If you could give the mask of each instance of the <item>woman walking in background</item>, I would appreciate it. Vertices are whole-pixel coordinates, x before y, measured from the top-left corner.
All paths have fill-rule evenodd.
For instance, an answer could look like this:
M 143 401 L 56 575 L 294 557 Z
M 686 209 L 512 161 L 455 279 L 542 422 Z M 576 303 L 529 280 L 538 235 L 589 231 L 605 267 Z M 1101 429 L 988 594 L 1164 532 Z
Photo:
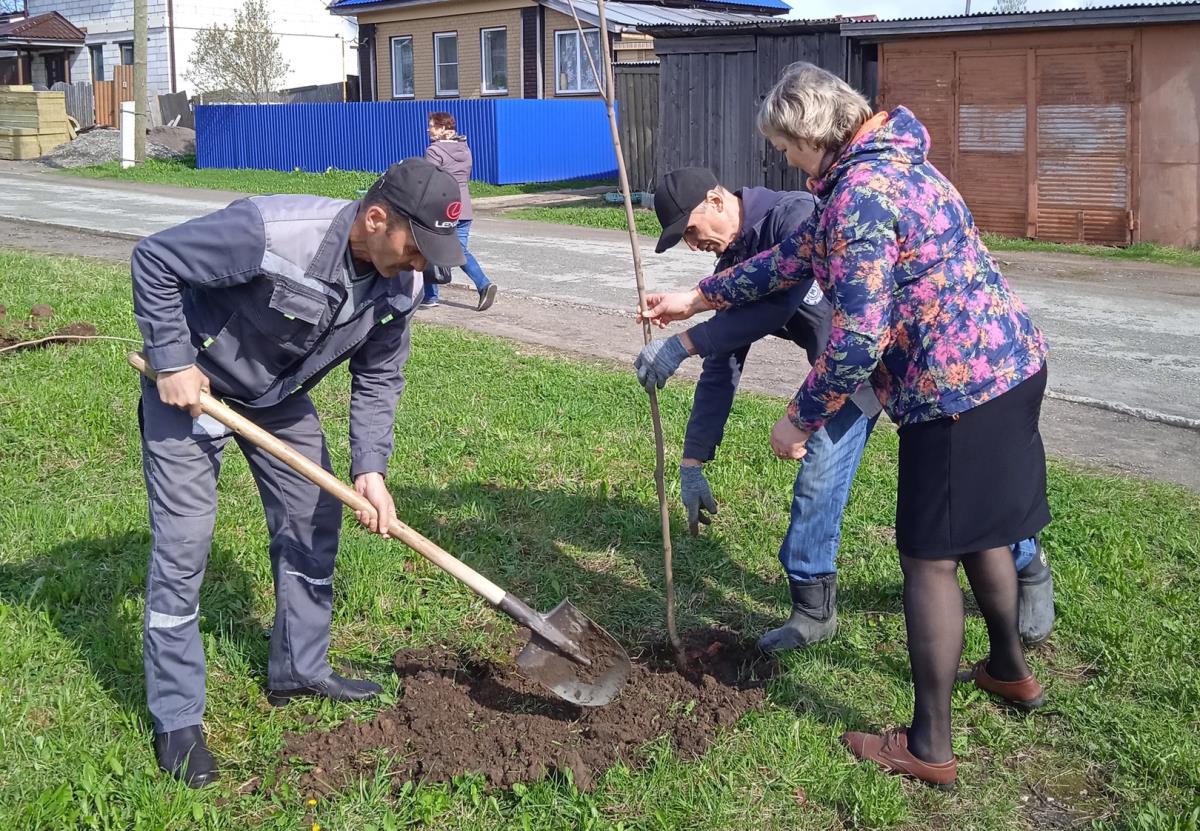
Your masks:
M 465 136 L 458 134 L 455 118 L 448 112 L 434 112 L 429 115 L 427 131 L 430 142 L 425 154 L 426 159 L 452 176 L 458 182 L 461 195 L 461 211 L 458 217 L 457 234 L 467 260 L 462 268 L 474 284 L 479 295 L 477 311 L 485 311 L 494 303 L 498 288 L 486 275 L 468 248 L 469 233 L 473 218 L 472 205 L 468 185 L 473 163 L 472 154 Z M 420 308 L 433 308 L 440 304 L 438 283 L 449 283 L 449 272 L 439 282 L 431 269 L 425 273 L 424 299 Z
M 831 340 L 770 437 L 778 458 L 801 460 L 808 441 L 868 379 L 899 430 L 899 473 L 895 532 L 904 579 L 903 600 L 915 700 L 912 724 L 876 734 L 849 731 L 843 737 L 851 752 L 888 770 L 948 788 L 957 778 L 951 739 L 951 695 L 962 651 L 964 608 L 956 570 L 961 563 L 987 625 L 991 652 L 966 674 L 977 687 L 1016 706 L 1030 710 L 1043 702 L 1042 688 L 1026 663 L 1018 627 L 1018 579 L 1009 545 L 1037 534 L 1049 521 L 1044 450 L 1037 424 L 1047 376 L 1044 339 L 988 252 L 959 193 L 927 160 L 928 132 L 906 107 L 873 115 L 866 99 L 837 77 L 809 63 L 790 65 L 760 107 L 758 125 L 769 141 L 810 176 L 809 189 L 823 204 L 789 240 L 701 283 L 694 292 L 648 295 L 642 316 L 663 325 L 707 309 L 744 305 L 815 276 L 834 307 Z M 1031 567 L 1050 585 L 1046 562 Z

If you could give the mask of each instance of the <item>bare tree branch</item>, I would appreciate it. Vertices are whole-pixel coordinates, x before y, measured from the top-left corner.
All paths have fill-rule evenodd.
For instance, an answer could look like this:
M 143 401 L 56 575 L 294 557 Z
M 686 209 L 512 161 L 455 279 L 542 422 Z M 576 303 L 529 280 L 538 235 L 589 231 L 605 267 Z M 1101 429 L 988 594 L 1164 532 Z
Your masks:
M 262 103 L 270 100 L 270 96 L 282 86 L 289 68 L 281 53 L 279 37 L 274 34 L 269 6 L 265 0 L 246 0 L 230 26 L 215 23 L 197 33 L 191 57 L 191 67 L 184 77 L 201 95 L 223 92 L 231 95 L 234 99 L 248 103 Z

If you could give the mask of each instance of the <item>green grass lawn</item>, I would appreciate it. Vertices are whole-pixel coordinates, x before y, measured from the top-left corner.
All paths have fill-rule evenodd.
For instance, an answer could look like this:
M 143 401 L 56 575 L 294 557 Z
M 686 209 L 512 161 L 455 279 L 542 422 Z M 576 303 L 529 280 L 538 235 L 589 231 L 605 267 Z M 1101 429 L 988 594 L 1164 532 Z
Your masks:
M 587 227 L 611 229 L 626 231 L 628 226 L 624 206 L 619 204 L 614 206 L 600 199 L 579 204 L 517 208 L 505 210 L 504 215 L 511 218 Z M 657 237 L 661 232 L 661 226 L 653 210 L 634 208 L 635 220 L 638 233 L 647 237 Z
M 325 173 L 287 172 L 264 170 L 208 168 L 197 170 L 193 156 L 180 160 L 165 160 L 151 159 L 142 165 L 124 171 L 117 162 L 64 170 L 67 174 L 96 179 L 110 179 L 261 194 L 304 193 L 344 199 L 355 199 L 357 190 L 368 187 L 377 177 L 377 173 L 331 169 Z M 509 195 L 612 184 L 602 180 L 568 180 L 564 181 L 494 186 L 485 182 L 472 181 L 469 186 L 472 197 Z
M 905 722 L 911 706 L 897 559 L 891 543 L 897 442 L 893 430 L 875 431 L 849 504 L 842 539 L 841 630 L 836 640 L 786 658 L 763 710 L 748 716 L 699 761 L 683 761 L 655 743 L 640 769 L 614 768 L 586 795 L 560 777 L 513 790 L 486 791 L 477 777 L 392 792 L 382 774 L 307 807 L 293 771 L 274 779 L 283 731 L 317 729 L 371 714 L 372 706 L 306 702 L 276 710 L 266 706 L 263 689 L 272 593 L 262 510 L 244 459 L 230 444 L 220 486 L 221 510 L 201 603 L 201 627 L 209 668 L 207 726 L 225 774 L 221 787 L 192 793 L 156 773 L 143 697 L 140 640 L 148 534 L 136 422 L 136 382 L 120 343 L 104 341 L 0 357 L 0 828 L 9 829 L 322 829 L 593 829 L 1068 828 L 1195 829 L 1200 818 L 1200 533 L 1200 499 L 1178 488 L 1050 466 L 1051 501 L 1056 518 L 1044 536 L 1055 570 L 1060 616 L 1054 639 L 1030 660 L 1048 687 L 1049 707 L 1032 717 L 1018 717 L 967 687 L 956 690 L 953 709 L 961 788 L 948 795 L 856 765 L 836 741 L 840 732 Z M 647 402 L 630 372 L 533 356 L 502 340 L 418 324 L 389 480 L 402 518 L 539 608 L 566 596 L 625 642 L 662 634 L 661 561 Z M 709 468 L 722 511 L 700 539 L 685 537 L 682 511 L 674 504 L 677 590 L 682 628 L 720 624 L 754 636 L 784 615 L 785 590 L 774 555 L 786 524 L 793 467 L 771 458 L 766 437 L 783 403 L 747 394 L 737 399 L 720 459 Z M 332 661 L 383 683 L 386 702 L 402 692 L 388 662 L 396 649 L 447 642 L 481 650 L 496 647 L 510 627 L 467 591 L 397 544 L 373 538 L 346 523 L 336 577 Z M 4 304 L 19 321 L 35 302 L 51 302 L 62 321 L 91 320 L 106 335 L 135 337 L 126 270 L 85 261 L 0 252 Z M 339 369 L 316 390 L 337 471 L 347 472 L 348 375 Z M 670 456 L 677 458 L 693 390 L 673 381 L 661 395 Z M 978 660 L 986 650 L 985 626 L 973 615 L 967 623 L 965 659 Z

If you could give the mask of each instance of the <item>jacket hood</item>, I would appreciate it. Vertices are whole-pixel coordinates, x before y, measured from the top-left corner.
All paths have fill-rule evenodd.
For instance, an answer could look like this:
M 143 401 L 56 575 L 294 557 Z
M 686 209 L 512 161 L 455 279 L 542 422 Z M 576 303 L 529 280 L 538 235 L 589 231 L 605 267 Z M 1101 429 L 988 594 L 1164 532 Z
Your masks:
M 851 167 L 862 164 L 881 161 L 914 166 L 925 162 L 929 145 L 929 134 L 924 126 L 909 109 L 901 106 L 886 114 L 877 115 L 863 126 L 826 172 L 818 179 L 810 181 L 810 188 L 818 198 L 825 198 Z

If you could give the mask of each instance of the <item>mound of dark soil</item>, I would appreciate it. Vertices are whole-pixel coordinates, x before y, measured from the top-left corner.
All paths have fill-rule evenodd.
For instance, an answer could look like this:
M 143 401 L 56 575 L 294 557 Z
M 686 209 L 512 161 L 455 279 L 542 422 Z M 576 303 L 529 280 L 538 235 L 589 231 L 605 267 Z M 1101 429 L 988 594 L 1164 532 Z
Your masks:
M 570 770 L 579 789 L 590 790 L 597 776 L 619 760 L 636 767 L 641 747 L 665 734 L 680 754 L 696 758 L 710 747 L 720 730 L 731 727 L 748 711 L 761 705 L 772 664 L 758 656 L 753 645 L 724 630 L 703 630 L 684 637 L 689 664 L 696 670 L 690 678 L 676 672 L 669 650 L 660 647 L 645 650 L 635 659 L 628 683 L 614 703 L 595 709 L 580 708 L 550 696 L 539 686 L 519 676 L 512 667 L 487 664 L 447 652 L 421 650 L 397 652 L 393 663 L 403 682 L 402 699 L 370 721 L 344 724 L 330 731 L 286 736 L 283 759 L 309 767 L 300 780 L 305 791 L 323 794 L 338 790 L 363 775 L 373 775 L 380 756 L 391 757 L 388 766 L 396 786 L 407 780 L 443 781 L 464 773 L 481 773 L 493 787 L 535 781 L 554 771 Z

